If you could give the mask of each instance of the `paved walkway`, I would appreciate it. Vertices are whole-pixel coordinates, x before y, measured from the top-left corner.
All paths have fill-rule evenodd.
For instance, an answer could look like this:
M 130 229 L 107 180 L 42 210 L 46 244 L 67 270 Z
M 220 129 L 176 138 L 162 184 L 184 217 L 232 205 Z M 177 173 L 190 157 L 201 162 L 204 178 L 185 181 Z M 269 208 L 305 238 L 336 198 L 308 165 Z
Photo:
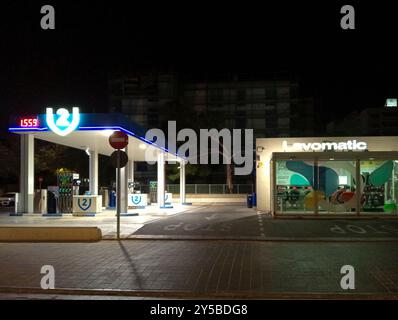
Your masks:
M 190 206 L 181 206 L 177 205 L 172 209 L 158 209 L 154 205 L 144 210 L 136 210 L 140 215 L 121 217 L 121 238 L 148 239 L 228 239 L 243 240 L 316 241 L 398 241 L 398 219 L 392 219 L 314 219 L 273 219 L 266 215 L 257 213 L 253 210 L 240 205 L 211 204 Z M 0 216 L 0 226 L 10 225 L 27 226 L 98 226 L 102 231 L 103 239 L 114 239 L 116 235 L 116 219 L 114 211 L 108 211 L 93 217 L 75 217 L 68 215 L 61 217 L 43 217 L 39 215 L 26 215 L 22 217 L 10 217 L 6 215 Z
M 40 214 L 26 214 L 22 216 L 9 216 L 9 212 L 2 212 L 0 215 L 0 226 L 73 226 L 96 226 L 100 228 L 104 238 L 116 238 L 116 210 L 106 210 L 93 217 L 77 217 L 70 214 L 65 214 L 61 217 L 44 217 Z M 129 210 L 129 213 L 138 213 L 138 216 L 121 216 L 121 236 L 126 238 L 132 235 L 147 223 L 163 219 L 187 211 L 197 210 L 203 207 L 203 205 L 193 206 L 182 206 L 176 203 L 173 208 L 167 209 L 159 209 L 156 205 L 148 206 L 144 209 Z
M 0 291 L 0 300 L 164 300 L 164 298 L 158 298 L 151 296 L 134 296 L 136 295 L 128 296 L 130 295 L 124 296 L 115 294 L 113 295 L 108 294 L 106 295 L 102 294 L 90 295 L 85 295 L 61 293 L 50 291 L 47 294 L 42 291 L 39 293 L 34 293 L 30 289 L 29 292 L 21 293 L 14 292 L 4 293 Z M 18 289 L 14 291 L 19 291 Z
M 136 290 L 143 292 L 173 291 L 174 293 L 197 294 L 207 296 L 226 295 L 248 297 L 267 295 L 271 293 L 288 293 L 341 294 L 347 292 L 340 288 L 340 270 L 343 265 L 351 265 L 355 268 L 356 289 L 349 292 L 356 294 L 398 294 L 398 246 L 394 243 L 288 243 L 237 241 L 138 241 L 104 241 L 96 243 L 51 243 L 29 243 L 12 244 L 0 243 L 0 287 L 7 287 L 40 288 L 41 275 L 40 270 L 42 265 L 52 265 L 55 269 L 55 289 L 65 288 L 99 290 Z

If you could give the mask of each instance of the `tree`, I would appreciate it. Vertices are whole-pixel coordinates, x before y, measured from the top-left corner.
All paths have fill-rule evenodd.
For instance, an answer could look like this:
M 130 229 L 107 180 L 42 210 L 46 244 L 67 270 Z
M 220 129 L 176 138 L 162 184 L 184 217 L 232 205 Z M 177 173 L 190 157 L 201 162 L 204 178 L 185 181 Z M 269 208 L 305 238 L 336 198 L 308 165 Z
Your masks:
M 186 176 L 205 177 L 209 176 L 209 175 L 211 171 L 209 167 L 207 166 L 193 165 L 188 163 L 185 167 L 185 172 Z M 180 173 L 179 164 L 175 164 L 168 166 L 169 175 L 168 173 L 167 177 L 169 181 L 175 182 L 179 179 L 180 175 Z
M 16 150 L 15 150 L 10 146 L 5 143 L 1 143 L 0 146 L 0 182 L 2 185 L 13 184 L 17 183 L 18 179 L 19 159 L 18 155 Z
M 88 168 L 87 155 L 85 155 L 84 151 L 60 145 L 36 140 L 35 161 L 35 170 L 38 175 L 43 176 L 45 185 L 56 184 L 56 174 L 61 170 L 68 172 L 77 172 L 84 176 L 88 175 Z
M 170 118 L 177 122 L 178 129 L 187 128 L 193 129 L 197 134 L 199 136 L 200 129 L 209 128 L 221 129 L 220 124 L 224 123 L 225 118 L 223 113 L 213 113 L 210 115 L 205 111 L 198 111 L 188 107 L 180 101 L 177 101 L 169 105 L 170 114 Z M 233 193 L 233 166 L 231 162 L 230 164 L 226 164 L 226 182 L 228 193 Z M 192 175 L 201 176 L 209 176 L 211 171 L 208 166 L 200 166 L 196 165 L 198 171 L 196 172 L 192 171 Z M 228 158 L 232 160 L 232 154 L 227 154 L 228 150 L 223 145 L 221 141 L 217 140 L 212 140 L 219 144 L 219 156 Z M 172 179 L 173 175 L 170 176 Z
M 177 131 L 186 128 L 191 128 L 198 134 L 201 127 L 202 119 L 198 119 L 201 115 L 194 110 L 188 107 L 179 100 L 173 102 L 168 105 L 168 113 L 170 121 L 176 121 Z M 211 170 L 208 166 L 202 165 L 195 165 L 188 164 L 186 167 L 186 176 L 199 177 L 203 178 L 207 177 L 211 174 Z M 177 170 L 178 166 L 170 166 L 171 174 L 167 177 L 172 181 L 176 181 L 179 177 L 179 170 Z M 184 143 L 181 141 L 180 145 Z M 167 124 L 164 125 L 167 127 Z M 177 147 L 178 150 L 178 144 Z

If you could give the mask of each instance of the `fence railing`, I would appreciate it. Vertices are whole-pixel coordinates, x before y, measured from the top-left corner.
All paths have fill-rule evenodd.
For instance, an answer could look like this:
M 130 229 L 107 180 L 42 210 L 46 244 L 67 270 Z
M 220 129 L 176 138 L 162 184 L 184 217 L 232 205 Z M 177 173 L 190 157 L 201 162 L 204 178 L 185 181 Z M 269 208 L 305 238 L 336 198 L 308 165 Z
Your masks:
M 228 189 L 226 184 L 186 184 L 186 194 L 229 194 Z M 254 192 L 254 186 L 251 184 L 232 184 L 232 194 L 249 194 Z M 166 184 L 166 190 L 171 193 L 180 193 L 180 184 Z M 141 193 L 149 193 L 149 186 L 145 185 L 140 185 L 137 189 L 141 191 Z

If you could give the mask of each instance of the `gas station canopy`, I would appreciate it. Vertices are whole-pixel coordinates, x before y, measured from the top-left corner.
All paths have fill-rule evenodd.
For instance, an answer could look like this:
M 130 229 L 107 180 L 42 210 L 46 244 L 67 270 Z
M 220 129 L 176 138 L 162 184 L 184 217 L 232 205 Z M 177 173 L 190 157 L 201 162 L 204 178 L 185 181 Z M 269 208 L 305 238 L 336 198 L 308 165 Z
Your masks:
M 82 150 L 89 155 L 89 195 L 85 196 L 87 203 L 91 203 L 94 198 L 98 203 L 98 154 L 110 156 L 114 151 L 109 142 L 109 138 L 115 130 L 123 132 L 128 135 L 128 144 L 125 150 L 128 156 L 128 165 L 123 169 L 120 178 L 121 182 L 120 203 L 123 213 L 128 211 L 128 200 L 131 196 L 128 192 L 128 182 L 134 182 L 134 161 L 144 161 L 157 163 L 157 202 L 160 208 L 165 207 L 165 164 L 169 161 L 178 161 L 180 165 L 180 203 L 185 204 L 185 169 L 186 159 L 168 150 L 155 139 L 149 141 L 146 137 L 146 130 L 133 122 L 125 115 L 117 113 L 99 114 L 80 114 L 79 108 L 73 107 L 71 112 L 64 108 L 58 108 L 55 113 L 53 108 L 46 108 L 46 114 L 19 117 L 15 116 L 11 117 L 9 131 L 21 135 L 21 154 L 20 197 L 17 210 L 21 213 L 33 213 L 34 194 L 34 140 L 38 139 Z M 78 201 L 82 200 L 80 195 L 73 195 L 74 199 Z
M 99 113 L 97 114 L 78 114 L 79 119 L 77 127 L 72 131 L 65 135 L 56 134 L 50 127 L 49 123 L 48 114 L 41 114 L 31 117 L 11 117 L 9 131 L 14 133 L 23 134 L 28 133 L 34 135 L 35 139 L 38 139 L 83 150 L 88 151 L 96 150 L 100 154 L 110 156 L 114 150 L 110 145 L 108 140 L 110 135 L 117 130 L 124 132 L 129 136 L 129 142 L 127 151 L 129 159 L 136 161 L 156 161 L 158 151 L 165 151 L 165 161 L 179 161 L 183 159 L 176 154 L 170 152 L 162 146 L 158 145 L 154 141 L 150 141 L 145 138 L 145 129 L 133 122 L 125 115 L 118 113 L 103 114 Z M 72 123 L 74 120 L 67 120 L 67 124 Z M 73 117 L 72 114 L 67 117 Z

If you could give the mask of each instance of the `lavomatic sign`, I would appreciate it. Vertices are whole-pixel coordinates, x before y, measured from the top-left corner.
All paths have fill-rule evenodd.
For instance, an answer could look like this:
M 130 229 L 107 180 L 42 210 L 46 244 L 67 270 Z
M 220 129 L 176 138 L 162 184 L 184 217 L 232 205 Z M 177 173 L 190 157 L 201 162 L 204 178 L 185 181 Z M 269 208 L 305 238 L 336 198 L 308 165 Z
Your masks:
M 305 143 L 297 142 L 290 144 L 285 140 L 282 143 L 282 147 L 285 152 L 289 151 L 293 152 L 294 151 L 301 151 L 305 152 L 314 151 L 365 151 L 368 147 L 366 142 L 354 140 L 349 140 L 345 142 L 321 142 Z

